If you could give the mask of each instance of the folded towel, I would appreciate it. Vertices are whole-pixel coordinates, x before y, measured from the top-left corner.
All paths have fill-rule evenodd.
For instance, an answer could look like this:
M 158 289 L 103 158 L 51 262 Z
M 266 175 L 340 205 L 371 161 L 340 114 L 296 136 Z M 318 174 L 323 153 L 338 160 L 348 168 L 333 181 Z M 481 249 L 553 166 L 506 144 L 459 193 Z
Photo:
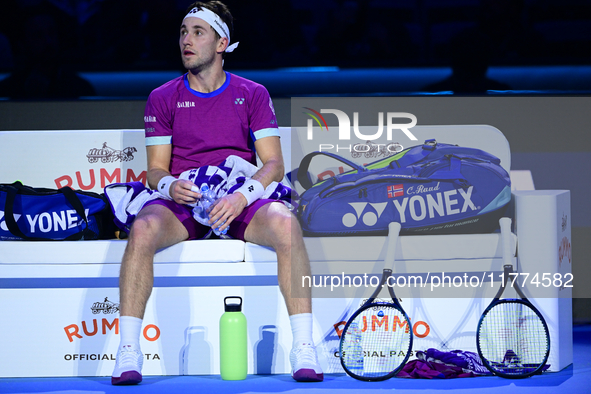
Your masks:
M 205 184 L 213 191 L 218 199 L 233 193 L 255 174 L 258 168 L 240 157 L 231 155 L 219 166 L 206 166 L 185 171 L 178 178 L 192 181 L 199 188 Z M 128 232 L 136 216 L 146 203 L 155 199 L 165 199 L 170 200 L 170 198 L 156 191 L 148 188 L 139 182 L 129 182 L 127 183 L 116 183 L 108 185 L 104 188 L 105 195 L 110 202 L 115 219 L 115 224 L 121 229 Z M 278 182 L 273 182 L 266 188 L 262 199 L 271 199 L 283 202 L 291 210 L 297 208 L 297 193 L 289 187 Z M 193 217 L 201 224 L 209 226 L 208 220 L 200 215 L 196 208 L 198 204 L 193 204 Z

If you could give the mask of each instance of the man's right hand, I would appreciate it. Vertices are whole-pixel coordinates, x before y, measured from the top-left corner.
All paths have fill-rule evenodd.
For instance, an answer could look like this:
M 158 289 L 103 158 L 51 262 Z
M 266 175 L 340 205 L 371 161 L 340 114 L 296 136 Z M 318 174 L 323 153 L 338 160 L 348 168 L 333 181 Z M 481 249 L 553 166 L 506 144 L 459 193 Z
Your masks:
M 190 205 L 194 204 L 201 198 L 201 194 L 197 192 L 191 190 L 195 184 L 188 180 L 178 179 L 170 185 L 169 193 L 171 197 L 176 203 Z

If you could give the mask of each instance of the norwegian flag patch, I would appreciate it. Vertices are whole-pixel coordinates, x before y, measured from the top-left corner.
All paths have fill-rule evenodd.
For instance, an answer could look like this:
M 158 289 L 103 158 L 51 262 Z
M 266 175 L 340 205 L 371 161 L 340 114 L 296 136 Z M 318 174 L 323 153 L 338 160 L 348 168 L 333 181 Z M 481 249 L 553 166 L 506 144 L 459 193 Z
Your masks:
M 402 197 L 404 194 L 403 184 L 398 184 L 396 185 L 391 185 L 387 187 L 388 198 Z

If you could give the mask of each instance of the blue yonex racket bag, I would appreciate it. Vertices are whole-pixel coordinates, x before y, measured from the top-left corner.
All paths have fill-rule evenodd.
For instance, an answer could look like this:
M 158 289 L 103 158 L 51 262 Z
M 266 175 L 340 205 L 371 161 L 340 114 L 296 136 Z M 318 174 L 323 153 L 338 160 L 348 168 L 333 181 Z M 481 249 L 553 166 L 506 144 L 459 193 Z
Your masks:
M 427 140 L 424 144 L 406 149 L 390 157 L 362 166 L 334 154 L 314 152 L 304 157 L 298 170 L 298 180 L 306 190 L 301 197 L 297 214 L 305 236 L 377 235 L 387 234 L 388 223 L 395 221 L 401 224 L 403 234 L 442 234 L 491 232 L 498 228 L 498 220 L 505 213 L 511 198 L 510 176 L 501 166 L 498 158 L 484 151 Z M 329 178 L 313 185 L 308 172 L 311 160 L 318 155 L 327 155 L 353 168 L 352 170 Z
M 22 185 L 19 181 L 12 184 L 0 184 L 0 240 L 28 240 L 32 241 L 108 239 L 114 237 L 114 228 L 113 219 L 109 204 L 104 196 L 93 192 L 75 191 L 68 187 L 57 189 L 35 188 Z

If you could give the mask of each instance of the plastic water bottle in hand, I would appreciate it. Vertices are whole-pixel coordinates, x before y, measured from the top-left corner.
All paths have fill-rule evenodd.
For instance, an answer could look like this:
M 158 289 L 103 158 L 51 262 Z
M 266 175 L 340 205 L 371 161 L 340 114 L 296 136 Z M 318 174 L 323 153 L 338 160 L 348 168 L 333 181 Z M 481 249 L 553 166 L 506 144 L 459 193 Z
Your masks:
M 202 210 L 203 214 L 209 218 L 209 210 L 216 200 L 217 199 L 214 191 L 210 189 L 206 183 L 201 186 L 200 192 L 202 196 L 198 203 Z M 227 228 L 220 232 L 219 228 L 226 222 L 225 221 L 217 227 L 216 222 L 212 224 L 213 231 L 216 235 L 225 234 L 227 233 Z

